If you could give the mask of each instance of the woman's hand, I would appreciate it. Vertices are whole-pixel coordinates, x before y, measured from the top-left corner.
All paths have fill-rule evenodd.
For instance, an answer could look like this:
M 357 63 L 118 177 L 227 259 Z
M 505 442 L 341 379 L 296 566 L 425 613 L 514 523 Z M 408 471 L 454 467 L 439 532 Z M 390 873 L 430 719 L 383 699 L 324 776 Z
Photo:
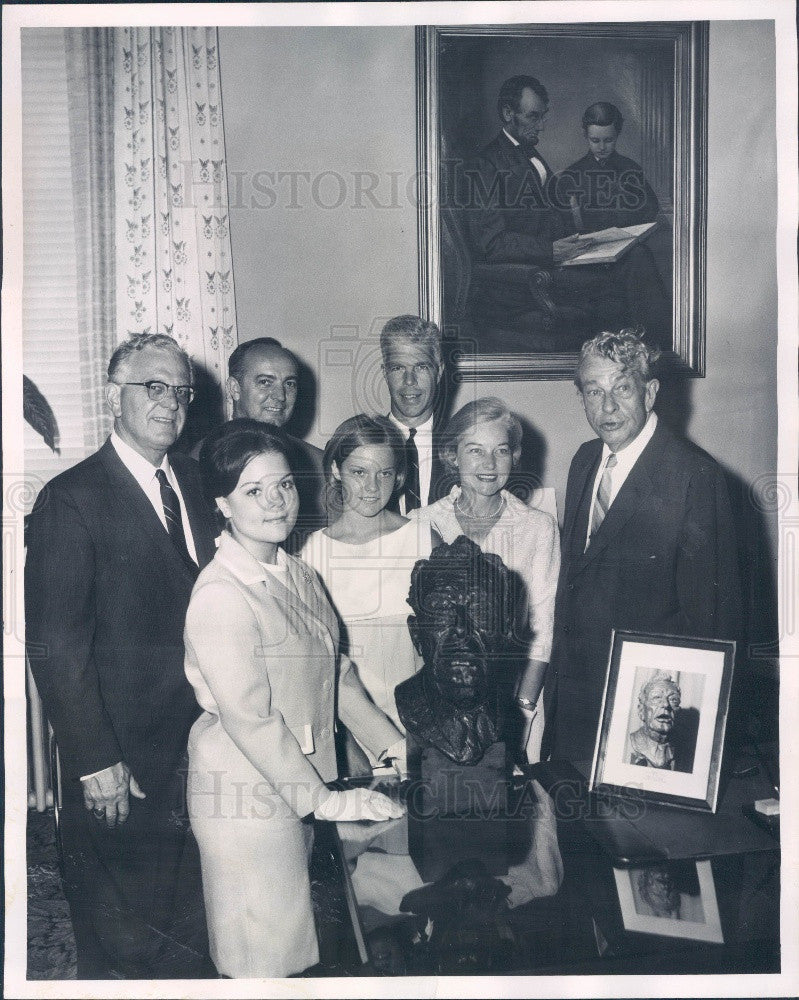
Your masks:
M 383 821 L 401 817 L 405 812 L 404 807 L 379 792 L 361 788 L 357 788 L 341 792 L 337 791 L 328 791 L 327 795 L 314 811 L 315 818 L 328 821 L 353 821 L 362 820 Z
M 408 774 L 407 765 L 407 759 L 406 740 L 404 738 L 391 745 L 379 758 L 379 763 L 393 767 L 397 775 L 402 779 L 407 778 Z

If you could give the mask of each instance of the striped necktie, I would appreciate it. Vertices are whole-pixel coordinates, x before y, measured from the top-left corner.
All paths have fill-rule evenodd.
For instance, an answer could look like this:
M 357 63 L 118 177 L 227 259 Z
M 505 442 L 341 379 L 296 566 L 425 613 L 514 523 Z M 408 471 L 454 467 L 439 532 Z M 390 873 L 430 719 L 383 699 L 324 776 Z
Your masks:
M 604 520 L 610 505 L 610 501 L 612 485 L 612 471 L 617 463 L 617 457 L 615 453 L 611 453 L 608 457 L 602 475 L 592 511 L 590 538 L 594 537 Z
M 405 505 L 406 514 L 413 510 L 418 509 L 421 505 L 418 449 L 415 443 L 416 428 L 411 426 L 405 447 L 406 465 L 406 478 L 404 487 Z
M 182 520 L 180 501 L 175 491 L 169 482 L 163 469 L 156 469 L 156 477 L 159 483 L 162 503 L 167 524 L 168 533 L 180 555 L 188 565 L 196 565 L 192 559 L 188 551 Z

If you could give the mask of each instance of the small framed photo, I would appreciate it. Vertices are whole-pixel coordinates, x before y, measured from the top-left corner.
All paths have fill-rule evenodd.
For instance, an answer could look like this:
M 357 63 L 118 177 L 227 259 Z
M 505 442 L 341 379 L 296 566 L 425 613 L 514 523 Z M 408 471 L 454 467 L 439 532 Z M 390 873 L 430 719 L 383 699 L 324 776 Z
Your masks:
M 623 796 L 629 794 L 665 804 L 715 812 L 736 645 L 731 641 L 614 631 L 590 784 L 591 791 Z
M 630 869 L 613 868 L 623 923 L 625 931 L 723 944 L 724 940 L 712 871 L 711 861 L 681 861 Z

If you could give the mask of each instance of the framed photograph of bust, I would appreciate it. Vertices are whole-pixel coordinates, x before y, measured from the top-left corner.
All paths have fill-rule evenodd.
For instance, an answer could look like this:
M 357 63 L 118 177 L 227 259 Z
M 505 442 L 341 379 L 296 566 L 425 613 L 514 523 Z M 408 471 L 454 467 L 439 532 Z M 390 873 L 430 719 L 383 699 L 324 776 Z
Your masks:
M 676 22 L 431 26 L 417 27 L 417 133 L 420 291 L 421 313 L 439 324 L 450 343 L 460 380 L 497 380 L 571 377 L 580 344 L 601 330 L 638 327 L 662 350 L 667 370 L 704 375 L 708 23 Z
M 711 861 L 681 860 L 632 869 L 613 869 L 624 930 L 638 933 L 724 944 L 724 939 L 712 869 Z
M 729 703 L 735 648 L 735 642 L 614 631 L 590 783 L 591 790 L 618 795 L 627 794 L 657 802 L 715 812 L 722 753 Z

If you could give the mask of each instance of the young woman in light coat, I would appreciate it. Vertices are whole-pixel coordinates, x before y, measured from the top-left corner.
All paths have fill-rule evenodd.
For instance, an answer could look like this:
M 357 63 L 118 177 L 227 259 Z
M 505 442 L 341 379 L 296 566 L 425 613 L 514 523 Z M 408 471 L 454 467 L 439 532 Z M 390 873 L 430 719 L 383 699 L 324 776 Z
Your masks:
M 400 757 L 403 747 L 398 729 L 367 697 L 348 658 L 339 656 L 336 618 L 313 571 L 280 548 L 296 522 L 299 502 L 282 434 L 256 421 L 235 419 L 207 438 L 200 457 L 204 485 L 226 520 L 217 555 L 198 577 L 190 602 L 185 629 L 186 671 L 203 712 L 190 733 L 188 799 L 190 818 L 200 849 L 211 956 L 219 972 L 230 977 L 282 977 L 301 972 L 318 961 L 308 868 L 313 836 L 312 818 L 387 820 L 403 811 L 385 796 L 362 789 L 333 793 L 325 785 L 337 777 L 334 743 L 334 705 L 343 721 L 377 756 Z

